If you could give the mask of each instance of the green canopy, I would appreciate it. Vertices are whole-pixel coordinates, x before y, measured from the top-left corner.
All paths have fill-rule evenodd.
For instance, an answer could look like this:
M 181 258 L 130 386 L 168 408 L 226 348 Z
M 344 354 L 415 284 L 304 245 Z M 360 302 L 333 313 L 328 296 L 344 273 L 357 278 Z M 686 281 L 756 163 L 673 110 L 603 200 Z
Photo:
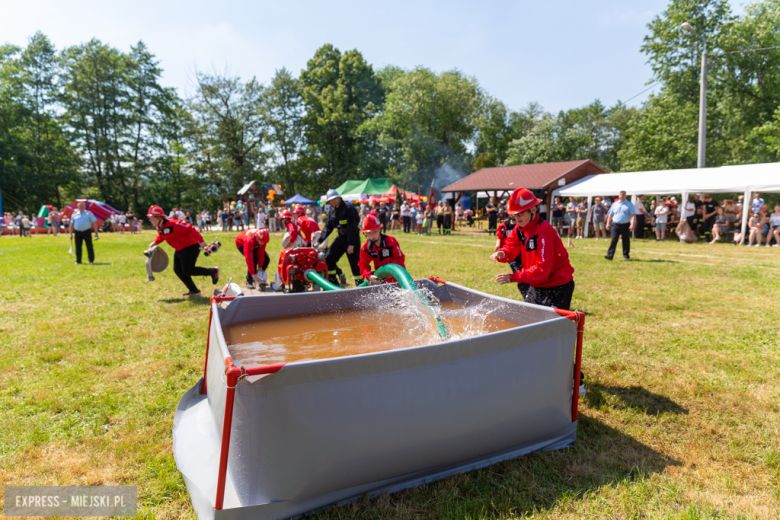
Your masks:
M 385 178 L 371 178 L 363 180 L 353 180 L 347 181 L 337 188 L 335 189 L 341 196 L 350 195 L 357 195 L 361 194 L 372 195 L 377 195 L 384 194 L 390 190 L 393 186 L 392 182 Z

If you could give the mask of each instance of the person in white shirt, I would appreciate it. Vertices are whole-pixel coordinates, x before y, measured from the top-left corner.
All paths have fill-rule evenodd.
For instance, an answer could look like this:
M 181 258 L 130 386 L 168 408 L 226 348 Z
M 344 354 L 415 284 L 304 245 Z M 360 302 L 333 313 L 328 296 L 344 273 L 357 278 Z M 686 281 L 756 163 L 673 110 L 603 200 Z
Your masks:
M 774 212 L 769 216 L 770 230 L 771 235 L 768 232 L 767 237 L 766 246 L 768 247 L 771 241 L 771 237 L 774 237 L 774 242 L 773 247 L 778 247 L 780 244 L 780 204 L 776 204 L 774 207 Z
M 176 218 L 180 221 L 184 222 L 185 220 L 185 214 L 182 210 L 181 208 L 177 208 L 176 213 Z
M 669 206 L 672 205 L 668 202 L 665 202 L 658 205 L 655 210 L 655 227 L 656 241 L 663 241 L 665 238 L 667 222 L 668 222 Z
M 761 208 L 764 204 L 764 199 L 760 197 L 760 193 L 754 193 L 754 197 L 752 203 L 752 213 L 755 214 L 759 213 L 759 212 Z
M 410 208 L 405 201 L 400 208 L 400 214 L 403 224 L 403 233 L 409 233 L 411 228 L 411 223 Z
M 264 211 L 263 210 L 262 206 L 260 206 L 256 214 L 256 228 L 259 229 L 265 229 L 266 227 L 266 215 Z
M 120 234 L 124 234 L 125 228 L 125 226 L 127 222 L 126 216 L 123 214 L 119 214 L 117 217 L 118 221 L 118 225 Z

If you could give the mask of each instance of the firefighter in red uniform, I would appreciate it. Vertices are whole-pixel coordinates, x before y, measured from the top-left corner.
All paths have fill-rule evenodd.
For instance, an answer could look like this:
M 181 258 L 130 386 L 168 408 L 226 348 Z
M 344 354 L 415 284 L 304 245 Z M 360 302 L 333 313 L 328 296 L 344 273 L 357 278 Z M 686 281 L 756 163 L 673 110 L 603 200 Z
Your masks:
M 257 281 L 262 291 L 267 284 L 267 277 L 266 270 L 270 262 L 270 258 L 266 250 L 266 246 L 269 241 L 269 234 L 267 229 L 249 229 L 242 232 L 236 237 L 235 242 L 238 251 L 244 256 L 247 266 L 246 287 L 251 289 L 254 287 L 253 282 Z M 262 261 L 260 269 L 257 268 Z
M 219 267 L 209 268 L 197 267 L 196 262 L 201 250 L 207 246 L 201 235 L 196 228 L 189 224 L 175 219 L 168 219 L 160 206 L 150 206 L 147 216 L 159 234 L 148 247 L 153 247 L 165 241 L 176 251 L 173 257 L 173 269 L 176 274 L 189 290 L 183 296 L 200 296 L 200 291 L 192 280 L 192 276 L 208 276 L 212 278 L 212 283 L 216 284 L 219 279 Z
M 496 244 L 494 248 L 494 252 L 497 251 L 504 246 L 508 237 L 516 226 L 516 221 L 514 215 L 507 214 L 507 218 L 502 222 L 498 226 L 496 234 L 497 238 Z M 522 270 L 522 258 L 519 254 L 513 258 L 510 256 L 508 263 L 513 273 Z M 528 283 L 518 283 L 518 288 L 525 299 L 530 287 Z
M 306 247 L 311 247 L 312 241 L 317 239 L 321 229 L 315 220 L 305 215 L 305 208 L 300 205 L 295 208 L 296 222 L 304 240 Z
M 374 275 L 370 264 L 373 262 L 375 270 L 384 265 L 395 264 L 405 268 L 405 256 L 395 238 L 381 233 L 382 225 L 376 216 L 369 215 L 364 219 L 362 232 L 366 234 L 367 240 L 361 248 L 358 266 L 362 277 L 374 284 L 379 284 L 383 281 Z M 389 283 L 397 282 L 395 278 L 387 277 L 384 282 Z
M 508 236 L 504 245 L 491 255 L 492 261 L 507 262 L 520 256 L 522 268 L 511 274 L 505 273 L 495 276 L 495 282 L 502 284 L 512 282 L 529 284 L 530 288 L 525 296 L 525 302 L 569 310 L 574 287 L 573 274 L 574 270 L 570 264 L 567 252 L 554 228 L 537 215 L 537 205 L 542 202 L 525 188 L 518 188 L 510 195 L 508 213 L 514 215 L 517 223 Z
M 279 217 L 281 224 L 289 235 L 289 238 L 283 239 L 282 245 L 284 248 L 289 247 L 295 247 L 296 240 L 300 237 L 300 232 L 298 227 L 294 220 L 292 213 L 288 209 L 281 212 Z

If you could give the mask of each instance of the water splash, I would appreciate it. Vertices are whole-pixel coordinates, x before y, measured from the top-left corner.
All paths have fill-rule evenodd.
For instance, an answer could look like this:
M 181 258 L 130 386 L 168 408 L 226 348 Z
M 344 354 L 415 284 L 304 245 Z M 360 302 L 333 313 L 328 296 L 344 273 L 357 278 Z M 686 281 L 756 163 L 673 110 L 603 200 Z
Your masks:
M 471 337 L 490 332 L 487 326 L 487 318 L 495 310 L 493 305 L 486 301 L 470 307 L 447 309 L 426 286 L 419 289 L 428 299 L 431 304 L 429 309 L 414 292 L 394 286 L 383 286 L 378 290 L 365 295 L 360 302 L 361 307 L 375 309 L 379 320 L 384 314 L 398 321 L 398 334 L 417 337 L 419 346 L 445 341 L 437 333 L 437 317 L 441 320 L 447 328 L 453 340 Z

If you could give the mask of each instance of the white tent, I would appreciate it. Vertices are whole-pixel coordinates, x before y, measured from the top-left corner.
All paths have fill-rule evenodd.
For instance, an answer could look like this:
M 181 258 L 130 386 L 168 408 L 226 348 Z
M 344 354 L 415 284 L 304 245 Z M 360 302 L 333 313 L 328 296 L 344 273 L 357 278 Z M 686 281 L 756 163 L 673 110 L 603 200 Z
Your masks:
M 635 201 L 637 195 L 658 195 L 681 194 L 684 203 L 689 193 L 743 193 L 745 204 L 750 204 L 752 192 L 780 192 L 780 163 L 761 164 L 739 165 L 714 168 L 669 170 L 592 175 L 554 191 L 552 195 L 559 195 L 565 197 L 588 197 L 589 210 L 594 196 L 617 195 L 624 190 Z M 748 213 L 743 211 L 741 231 L 743 243 L 747 223 Z

